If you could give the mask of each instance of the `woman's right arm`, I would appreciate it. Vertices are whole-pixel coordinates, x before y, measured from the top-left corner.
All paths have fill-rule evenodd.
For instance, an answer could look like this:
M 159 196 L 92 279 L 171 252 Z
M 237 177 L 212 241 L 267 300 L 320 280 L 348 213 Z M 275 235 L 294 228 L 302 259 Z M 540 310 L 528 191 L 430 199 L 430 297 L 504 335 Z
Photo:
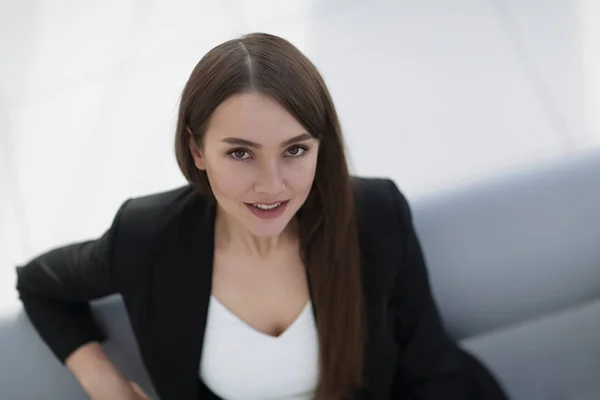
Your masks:
M 124 378 L 109 359 L 98 342 L 91 342 L 84 345 L 68 356 L 65 363 L 71 371 L 92 400 L 119 399 L 127 400 L 148 399 L 140 388 L 135 385 Z
M 26 312 L 34 327 L 56 357 L 71 370 L 83 387 L 93 399 L 133 399 L 137 397 L 122 397 L 127 395 L 127 387 L 131 392 L 131 387 L 111 363 L 99 344 L 106 338 L 93 316 L 89 301 L 119 292 L 119 275 L 115 269 L 114 257 L 115 243 L 118 239 L 120 219 L 128 202 L 125 202 L 119 210 L 110 228 L 98 239 L 61 247 L 36 257 L 24 266 L 17 267 L 17 289 Z M 103 395 L 108 389 L 111 394 L 118 393 L 124 395 L 117 398 Z

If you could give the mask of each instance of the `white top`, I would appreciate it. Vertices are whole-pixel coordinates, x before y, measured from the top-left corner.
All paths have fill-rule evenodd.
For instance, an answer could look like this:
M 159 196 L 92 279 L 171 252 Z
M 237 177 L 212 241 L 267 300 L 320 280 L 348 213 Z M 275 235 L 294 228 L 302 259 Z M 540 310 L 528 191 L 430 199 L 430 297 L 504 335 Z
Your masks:
M 200 377 L 206 386 L 216 395 L 226 400 L 268 400 L 272 399 L 283 400 L 307 400 L 313 398 L 318 378 L 318 361 L 319 355 L 317 331 L 310 301 L 294 322 L 278 337 L 267 335 L 253 328 L 234 314 L 212 295 L 209 304 L 200 370 Z

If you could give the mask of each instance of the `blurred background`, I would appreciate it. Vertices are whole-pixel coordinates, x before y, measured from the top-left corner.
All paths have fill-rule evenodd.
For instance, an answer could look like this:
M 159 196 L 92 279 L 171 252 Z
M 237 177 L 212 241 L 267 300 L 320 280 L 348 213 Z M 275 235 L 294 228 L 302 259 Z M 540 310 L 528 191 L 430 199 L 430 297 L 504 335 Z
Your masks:
M 262 31 L 282 36 L 300 48 L 319 68 L 331 90 L 344 129 L 353 172 L 360 175 L 392 177 L 409 199 L 547 159 L 565 157 L 600 145 L 600 2 L 596 0 L 284 0 L 100 0 L 0 0 L 0 308 L 17 303 L 14 266 L 54 246 L 98 236 L 108 227 L 119 205 L 128 197 L 165 190 L 184 184 L 173 155 L 173 136 L 179 95 L 193 67 L 212 46 L 247 32 Z

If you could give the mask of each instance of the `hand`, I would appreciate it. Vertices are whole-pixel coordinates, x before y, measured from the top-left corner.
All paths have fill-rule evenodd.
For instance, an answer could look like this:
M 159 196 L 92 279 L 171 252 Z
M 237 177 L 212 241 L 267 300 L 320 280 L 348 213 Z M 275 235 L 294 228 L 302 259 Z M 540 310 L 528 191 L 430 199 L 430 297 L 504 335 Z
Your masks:
M 151 400 L 137 384 L 126 379 L 112 363 L 98 342 L 91 342 L 82 346 L 71 354 L 66 360 L 66 365 L 73 373 L 91 400 Z
M 102 391 L 96 390 L 94 394 L 89 396 L 91 400 L 151 400 L 136 383 L 129 381 L 122 381 L 122 383 L 118 385 L 114 385 L 106 386 Z
M 133 400 L 150 400 L 150 399 L 144 392 L 136 383 L 132 382 L 129 383 L 132 385 L 132 386 L 135 396 Z

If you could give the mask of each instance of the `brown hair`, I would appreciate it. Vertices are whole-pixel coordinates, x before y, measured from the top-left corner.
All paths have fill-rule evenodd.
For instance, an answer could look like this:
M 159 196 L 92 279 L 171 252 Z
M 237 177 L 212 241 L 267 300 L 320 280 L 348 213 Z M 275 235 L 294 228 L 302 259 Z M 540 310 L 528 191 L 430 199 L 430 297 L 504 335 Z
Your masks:
M 196 168 L 189 147 L 190 133 L 186 130 L 189 126 L 198 147 L 202 148 L 203 138 L 211 115 L 218 105 L 233 94 L 244 92 L 258 92 L 272 96 L 316 138 L 320 141 L 315 178 L 310 194 L 298 214 L 301 255 L 307 269 L 312 298 L 315 305 L 320 348 L 320 376 L 316 394 L 316 399 L 341 399 L 352 397 L 354 391 L 362 387 L 362 379 L 366 333 L 365 311 L 360 273 L 360 256 L 352 187 L 344 152 L 344 147 L 338 117 L 326 85 L 314 65 L 293 45 L 280 37 L 261 33 L 254 33 L 222 43 L 208 52 L 195 67 L 182 93 L 175 139 L 177 161 L 185 177 L 198 191 L 214 200 L 205 171 Z

